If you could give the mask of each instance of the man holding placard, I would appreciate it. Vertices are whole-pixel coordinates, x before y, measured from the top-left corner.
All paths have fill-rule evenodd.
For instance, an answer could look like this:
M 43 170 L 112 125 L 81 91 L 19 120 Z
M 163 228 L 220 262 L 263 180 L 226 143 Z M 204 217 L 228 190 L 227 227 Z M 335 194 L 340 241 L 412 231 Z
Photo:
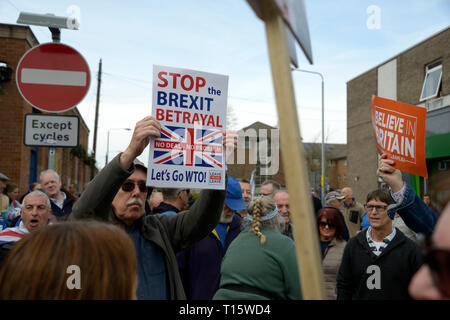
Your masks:
M 403 181 L 401 171 L 395 168 L 396 161 L 389 159 L 387 154 L 382 154 L 379 161 L 379 169 L 377 170 L 377 174 L 384 182 L 388 184 L 390 188 L 389 192 L 395 204 L 388 209 L 388 215 L 393 221 L 396 211 L 408 227 L 416 233 L 423 233 L 427 236 L 431 236 L 433 230 L 438 218 L 436 213 L 432 210 L 420 199 L 412 188 Z
M 390 186 L 391 194 L 397 205 L 389 211 L 389 215 L 393 220 L 396 210 L 407 226 L 417 233 L 431 234 L 438 216 L 428 208 L 409 185 L 405 184 L 402 179 L 401 171 L 422 176 L 428 178 L 425 155 L 425 135 L 426 109 L 421 107 L 379 97 L 372 96 L 372 126 L 379 155 L 380 153 L 379 168 L 376 174 Z
M 191 208 L 176 215 L 144 215 L 148 190 L 146 186 L 147 174 L 147 168 L 137 158 L 149 143 L 151 137 L 160 137 L 161 124 L 153 116 L 147 116 L 136 124 L 130 144 L 124 152 L 116 156 L 89 184 L 78 201 L 74 204 L 71 219 L 97 218 L 121 225 L 131 237 L 135 245 L 138 261 L 138 282 L 137 299 L 182 299 L 186 298 L 178 271 L 175 253 L 187 248 L 206 236 L 218 223 L 222 210 L 225 197 L 225 190 L 203 190 L 195 203 Z M 224 135 L 224 145 L 229 147 L 224 149 L 230 154 L 236 144 L 236 135 Z
M 237 134 L 225 133 L 226 105 L 228 77 L 189 70 L 158 66 L 154 66 L 153 115 L 146 117 L 137 123 L 130 143 L 126 150 L 117 156 L 94 178 L 73 208 L 73 218 L 87 218 L 93 216 L 122 225 L 135 243 L 138 262 L 138 299 L 186 299 L 179 273 L 175 254 L 191 246 L 209 234 L 219 222 L 225 198 L 225 160 L 232 156 L 237 143 Z M 194 188 L 205 189 L 190 209 L 171 215 L 144 215 L 148 190 L 147 185 L 154 187 L 185 189 Z M 136 159 L 150 143 L 149 169 Z

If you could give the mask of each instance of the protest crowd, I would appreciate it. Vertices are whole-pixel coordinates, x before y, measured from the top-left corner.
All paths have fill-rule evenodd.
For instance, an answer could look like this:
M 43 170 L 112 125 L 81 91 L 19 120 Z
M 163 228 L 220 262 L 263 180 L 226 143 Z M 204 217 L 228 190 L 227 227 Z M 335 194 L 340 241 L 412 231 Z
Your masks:
M 146 186 L 148 167 L 137 159 L 149 143 L 151 137 L 161 137 L 161 125 L 155 117 L 148 116 L 136 123 L 129 146 L 113 159 L 98 173 L 81 194 L 77 194 L 73 185 L 64 190 L 59 174 L 52 170 L 43 170 L 37 183 L 30 186 L 29 192 L 20 198 L 18 185 L 0 172 L 0 201 L 2 216 L 2 231 L 0 235 L 0 299 L 128 299 L 151 300 L 302 300 L 302 291 L 295 246 L 295 236 L 289 199 L 296 196 L 296 191 L 287 189 L 274 180 L 263 182 L 257 195 L 247 177 L 226 177 L 225 190 L 202 190 L 195 199 L 188 188 L 153 188 Z M 383 153 L 373 179 L 381 178 L 389 188 L 372 190 L 365 199 L 355 199 L 351 188 L 329 191 L 323 202 L 311 193 L 311 206 L 316 223 L 326 296 L 329 300 L 379 300 L 450 299 L 450 203 L 440 213 L 430 206 L 430 200 L 422 200 L 402 178 L 402 173 L 394 167 L 395 162 Z M 230 131 L 224 131 L 223 142 L 225 156 L 230 156 L 237 145 L 237 135 Z

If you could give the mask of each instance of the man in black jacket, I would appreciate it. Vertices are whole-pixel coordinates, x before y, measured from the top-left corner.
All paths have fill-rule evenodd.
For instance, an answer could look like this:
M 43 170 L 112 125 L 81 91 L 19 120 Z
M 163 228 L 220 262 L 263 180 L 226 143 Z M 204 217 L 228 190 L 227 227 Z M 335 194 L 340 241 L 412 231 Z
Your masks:
M 74 200 L 70 194 L 66 193 L 62 190 L 62 182 L 60 177 L 57 172 L 51 169 L 44 170 L 40 174 L 40 183 L 43 190 L 47 195 L 50 198 L 53 215 L 56 220 L 61 221 L 67 220 L 72 211 Z
M 337 279 L 338 300 L 397 300 L 410 299 L 408 292 L 408 286 L 411 279 L 422 264 L 422 256 L 419 247 L 398 229 L 392 226 L 392 221 L 388 214 L 388 205 L 394 203 L 388 192 L 383 190 L 376 190 L 368 194 L 366 208 L 370 227 L 361 231 L 358 235 L 350 239 L 345 248 Z
M 184 189 L 164 188 L 162 190 L 163 200 L 158 206 L 153 209 L 152 213 L 157 214 L 175 214 L 179 212 L 185 208 L 188 203 L 189 197 L 189 189 Z

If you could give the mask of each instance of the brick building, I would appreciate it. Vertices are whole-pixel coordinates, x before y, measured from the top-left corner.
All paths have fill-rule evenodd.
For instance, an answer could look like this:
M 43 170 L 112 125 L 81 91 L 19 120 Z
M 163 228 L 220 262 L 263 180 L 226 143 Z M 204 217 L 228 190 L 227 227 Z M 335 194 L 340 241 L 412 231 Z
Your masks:
M 326 169 L 326 180 L 331 188 L 335 190 L 341 189 L 348 186 L 347 175 L 347 146 L 342 144 L 335 145 L 331 145 L 336 148 L 330 154 L 328 158 Z
M 228 164 L 228 173 L 231 177 L 250 179 L 253 171 L 254 175 L 255 186 L 257 190 L 264 181 L 268 179 L 277 181 L 280 185 L 285 186 L 285 173 L 282 163 L 282 152 L 279 148 L 278 129 L 260 122 L 256 122 L 240 130 L 238 146 L 233 164 Z M 325 153 L 326 162 L 325 169 L 325 185 L 334 189 L 340 189 L 346 186 L 346 177 L 347 169 L 346 154 L 347 150 L 345 144 L 326 144 Z M 309 179 L 312 188 L 320 193 L 321 153 L 321 144 L 317 143 L 303 143 Z M 271 174 L 264 174 L 264 168 L 270 168 Z
M 10 76 L 0 81 L 0 117 L 1 121 L 0 130 L 0 171 L 8 176 L 11 180 L 19 185 L 21 195 L 25 193 L 31 183 L 38 180 L 40 172 L 48 168 L 48 147 L 28 147 L 23 144 L 24 124 L 25 114 L 42 112 L 30 106 L 21 96 L 16 87 L 15 76 L 16 68 L 21 57 L 31 48 L 39 44 L 38 40 L 28 26 L 5 24 L 0 24 L 0 66 L 3 75 Z M 56 148 L 56 170 L 60 175 L 64 186 L 74 182 L 80 192 L 91 177 L 90 166 L 91 161 L 86 155 L 88 145 L 89 129 L 76 108 L 58 115 L 77 115 L 80 121 L 79 144 L 78 148 Z
M 346 177 L 347 171 L 347 149 L 346 144 L 337 144 L 325 143 L 325 173 L 324 180 L 325 192 L 327 192 L 330 188 L 334 190 L 341 189 L 347 185 L 347 181 Z M 321 165 L 321 143 L 303 143 L 304 147 L 311 188 L 320 194 L 321 186 L 320 188 Z
M 257 189 L 265 180 L 269 179 L 274 180 L 283 185 L 285 184 L 284 171 L 282 166 L 281 153 L 279 149 L 279 143 L 278 136 L 271 136 L 278 133 L 278 129 L 260 122 L 256 122 L 240 130 L 238 146 L 233 163 L 228 165 L 228 174 L 233 177 L 238 178 L 244 178 L 250 180 L 253 171 L 254 173 L 254 182 Z M 267 169 L 266 173 L 263 168 Z
M 378 157 L 371 125 L 371 99 L 373 95 L 427 108 L 426 133 L 425 149 L 429 179 L 425 179 L 414 175 L 404 175 L 406 179 L 421 197 L 425 193 L 429 193 L 436 199 L 436 186 L 441 183 L 443 177 L 448 177 L 450 173 L 450 28 L 446 28 L 440 32 L 406 50 L 385 62 L 365 72 L 361 75 L 347 82 L 347 132 L 348 154 L 348 182 L 358 199 L 364 199 L 368 192 L 377 188 L 380 184 L 375 175 L 377 169 Z

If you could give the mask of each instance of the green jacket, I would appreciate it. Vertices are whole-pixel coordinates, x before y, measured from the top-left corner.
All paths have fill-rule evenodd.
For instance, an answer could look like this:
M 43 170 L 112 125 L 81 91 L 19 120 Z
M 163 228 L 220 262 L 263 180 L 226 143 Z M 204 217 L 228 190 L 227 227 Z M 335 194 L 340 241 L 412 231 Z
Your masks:
M 144 217 L 141 230 L 141 235 L 158 246 L 163 250 L 167 273 L 169 298 L 173 300 L 186 299 L 185 294 L 179 273 L 175 253 L 188 248 L 208 235 L 218 223 L 223 207 L 226 192 L 222 190 L 203 190 L 191 208 L 176 215 L 148 215 Z M 136 170 L 133 164 L 127 171 L 120 166 L 119 159 L 120 153 L 91 181 L 79 199 L 74 205 L 70 219 L 90 219 L 94 218 L 126 226 L 116 218 L 112 204 L 113 199 L 124 181 Z
M 249 225 L 232 241 L 222 262 L 220 288 L 216 293 L 213 300 L 263 300 L 268 299 L 263 296 L 247 292 L 241 292 L 224 288 L 228 285 L 243 285 L 258 289 L 278 299 L 302 299 L 301 290 L 295 248 L 293 240 L 266 226 L 261 226 L 261 231 L 266 237 L 266 241 L 264 245 L 260 245 L 260 239 L 251 230 Z

